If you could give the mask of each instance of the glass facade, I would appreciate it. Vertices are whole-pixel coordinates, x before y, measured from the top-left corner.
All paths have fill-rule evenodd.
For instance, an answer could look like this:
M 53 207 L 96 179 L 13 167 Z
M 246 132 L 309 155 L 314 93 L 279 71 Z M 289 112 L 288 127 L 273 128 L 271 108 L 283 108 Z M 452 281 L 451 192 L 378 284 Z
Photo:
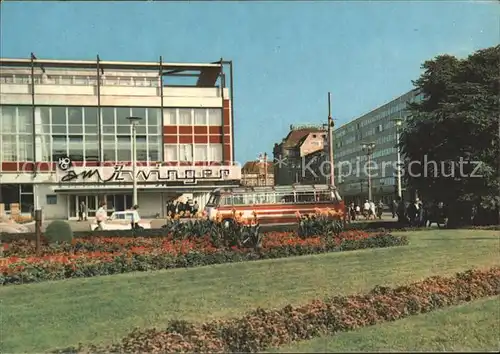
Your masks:
M 161 149 L 164 149 L 164 160 L 168 162 L 173 161 L 186 162 L 201 161 L 221 161 L 223 145 L 219 143 L 191 144 L 164 144 L 160 108 L 124 107 L 101 107 L 101 132 L 103 161 L 131 161 L 132 130 L 127 117 L 131 116 L 142 117 L 136 128 L 137 161 L 161 161 Z M 97 107 L 57 106 L 41 106 L 35 108 L 35 127 L 38 150 L 37 161 L 56 161 L 61 157 L 68 156 L 74 161 L 99 161 L 99 143 L 98 139 L 99 123 Z M 0 106 L 0 160 L 6 162 L 13 161 L 33 161 L 33 119 L 31 106 Z M 222 126 L 222 110 L 215 108 L 164 108 L 164 117 L 167 125 Z
M 33 128 L 32 109 L 29 107 L 1 106 L 0 111 L 0 161 L 6 162 L 15 161 L 33 161 Z
M 165 108 L 164 113 L 165 125 L 188 125 L 203 126 L 207 125 L 212 126 L 222 126 L 222 110 L 217 108 Z
M 27 213 L 31 212 L 34 204 L 33 185 L 31 184 L 0 184 L 0 202 L 4 203 L 6 212 L 11 210 L 11 204 L 20 204 L 20 209 L 22 213 Z
M 404 123 L 408 116 L 407 106 L 408 102 L 418 102 L 422 100 L 422 96 L 415 91 L 411 91 L 394 100 L 340 127 L 334 131 L 334 158 L 336 163 L 344 162 L 350 163 L 351 169 L 346 166 L 342 169 L 342 191 L 344 195 L 367 195 L 367 187 L 362 185 L 368 181 L 363 167 L 367 160 L 367 156 L 362 149 L 362 143 L 375 142 L 375 148 L 372 155 L 372 159 L 377 165 L 377 171 L 373 170 L 372 185 L 373 196 L 390 193 L 394 194 L 396 181 L 393 168 L 397 160 L 396 133 L 395 119 L 402 119 Z M 337 176 L 341 175 L 341 171 L 337 171 Z M 360 166 L 356 166 L 359 160 Z
M 98 123 L 98 107 L 82 107 L 44 106 L 35 108 L 36 136 L 41 148 L 37 161 L 57 161 L 59 157 L 68 156 L 75 161 L 99 161 Z M 143 118 L 136 127 L 137 161 L 159 161 L 161 157 L 162 140 L 161 115 L 159 108 L 145 108 L 101 107 L 102 123 L 102 137 L 103 157 L 104 161 L 131 161 L 131 141 L 132 131 L 127 116 L 137 116 Z M 5 162 L 12 161 L 33 161 L 33 125 L 32 108 L 28 106 L 0 106 L 0 160 Z

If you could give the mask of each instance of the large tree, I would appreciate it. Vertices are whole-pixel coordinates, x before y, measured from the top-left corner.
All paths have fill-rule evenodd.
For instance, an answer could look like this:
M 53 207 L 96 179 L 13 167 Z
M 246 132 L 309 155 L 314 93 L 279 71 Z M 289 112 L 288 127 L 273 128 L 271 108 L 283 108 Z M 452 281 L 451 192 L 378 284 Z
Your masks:
M 500 45 L 475 52 L 464 60 L 448 55 L 439 56 L 422 64 L 423 73 L 419 79 L 413 82 L 415 87 L 423 94 L 423 100 L 409 105 L 410 115 L 401 137 L 400 146 L 405 158 L 405 179 L 411 189 L 416 189 L 419 195 L 424 199 L 444 202 L 451 207 L 450 219 L 452 223 L 469 218 L 471 207 L 475 206 L 482 210 L 496 211 L 495 218 L 498 217 L 498 207 L 500 203 L 500 69 Z

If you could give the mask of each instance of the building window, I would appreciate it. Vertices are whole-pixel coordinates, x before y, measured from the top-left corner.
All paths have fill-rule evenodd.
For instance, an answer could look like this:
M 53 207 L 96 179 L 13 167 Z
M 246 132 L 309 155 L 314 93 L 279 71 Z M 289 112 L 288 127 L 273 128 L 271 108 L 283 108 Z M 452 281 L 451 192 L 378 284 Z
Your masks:
M 208 148 L 206 144 L 195 144 L 195 161 L 209 161 L 208 154 Z
M 179 109 L 179 125 L 191 125 L 192 123 L 192 109 Z
M 57 195 L 47 195 L 46 198 L 46 204 L 49 205 L 56 205 L 57 203 Z
M 185 162 L 192 162 L 193 160 L 193 145 L 191 144 L 180 144 L 179 147 L 180 157 L 180 161 Z
M 167 163 L 168 162 L 178 161 L 178 145 L 172 144 L 165 144 L 164 147 L 164 159 Z
M 208 111 L 205 109 L 194 109 L 194 124 L 197 125 L 206 125 L 207 123 L 207 119 Z
M 173 108 L 165 108 L 163 113 L 164 117 L 164 124 L 167 125 L 177 125 L 177 121 L 176 117 L 177 109 Z
M 208 124 L 212 126 L 222 126 L 222 110 L 220 109 L 209 109 L 208 112 Z
M 217 162 L 222 161 L 222 144 L 210 144 L 209 147 L 209 157 L 208 155 L 209 161 Z

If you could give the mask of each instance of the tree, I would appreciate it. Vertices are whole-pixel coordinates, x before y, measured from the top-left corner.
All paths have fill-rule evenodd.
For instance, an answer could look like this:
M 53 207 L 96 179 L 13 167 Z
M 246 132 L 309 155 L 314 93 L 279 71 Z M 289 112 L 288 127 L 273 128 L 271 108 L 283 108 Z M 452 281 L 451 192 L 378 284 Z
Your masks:
M 409 187 L 417 190 L 424 200 L 442 201 L 454 209 L 450 214 L 450 224 L 470 221 L 470 212 L 473 206 L 491 215 L 499 222 L 500 188 L 500 106 L 500 45 L 475 52 L 464 60 L 448 55 L 439 56 L 422 64 L 423 74 L 413 84 L 423 96 L 422 101 L 409 104 L 410 116 L 401 136 L 400 147 L 405 157 L 405 178 Z

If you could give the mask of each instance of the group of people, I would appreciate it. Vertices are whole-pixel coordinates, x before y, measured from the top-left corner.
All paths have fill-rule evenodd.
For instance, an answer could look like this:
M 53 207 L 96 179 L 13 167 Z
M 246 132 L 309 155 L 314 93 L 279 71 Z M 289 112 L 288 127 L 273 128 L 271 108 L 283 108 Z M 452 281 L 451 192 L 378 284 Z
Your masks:
M 418 198 L 409 203 L 402 199 L 398 201 L 393 200 L 389 207 L 393 218 L 397 217 L 399 223 L 410 226 L 417 227 L 424 227 L 429 226 L 435 223 L 439 225 L 446 223 L 447 213 L 443 202 L 435 203 L 424 203 Z M 372 220 L 381 219 L 385 205 L 381 200 L 376 204 L 372 201 L 366 200 L 361 206 L 352 201 L 347 208 L 348 221 L 351 222 L 364 217 L 365 220 Z
M 393 205 L 392 209 L 393 217 L 397 215 L 399 223 L 415 227 L 424 227 L 431 226 L 434 222 L 439 226 L 446 223 L 447 213 L 444 203 L 440 202 L 436 203 L 425 203 L 418 198 L 407 204 L 402 198 L 399 202 L 393 201 Z
M 366 200 L 362 207 L 359 205 L 353 202 L 349 205 L 348 209 L 349 221 L 353 221 L 357 220 L 363 216 L 367 220 L 371 220 L 371 219 L 375 220 L 377 218 L 381 219 L 384 207 L 384 205 L 382 201 L 376 204 L 372 201 Z
M 177 215 L 184 217 L 189 217 L 193 216 L 197 214 L 199 210 L 199 205 L 196 200 L 191 205 L 189 202 L 185 202 L 174 200 L 169 200 L 166 205 L 167 215 L 173 218 Z

